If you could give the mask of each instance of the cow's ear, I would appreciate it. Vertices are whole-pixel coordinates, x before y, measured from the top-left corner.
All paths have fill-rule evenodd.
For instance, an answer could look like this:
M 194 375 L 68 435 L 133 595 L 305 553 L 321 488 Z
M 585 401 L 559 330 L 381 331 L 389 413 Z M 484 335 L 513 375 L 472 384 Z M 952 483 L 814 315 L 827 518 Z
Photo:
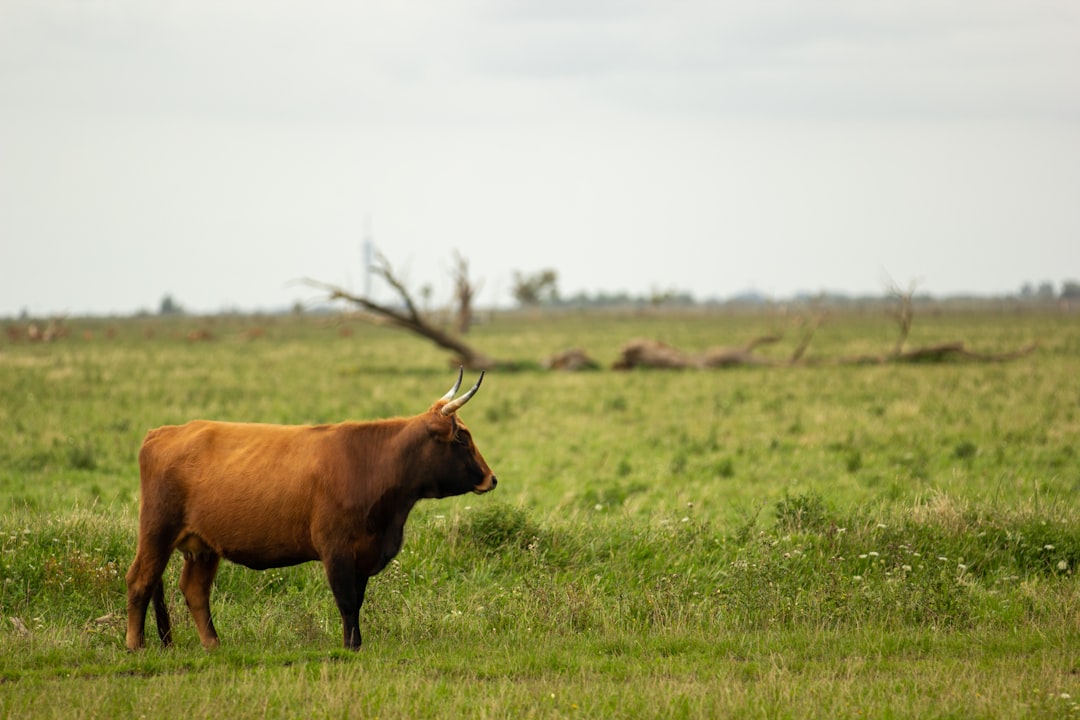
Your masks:
M 430 432 L 438 439 L 449 442 L 456 436 L 458 429 L 458 422 L 455 414 L 445 415 L 435 412 L 430 422 Z

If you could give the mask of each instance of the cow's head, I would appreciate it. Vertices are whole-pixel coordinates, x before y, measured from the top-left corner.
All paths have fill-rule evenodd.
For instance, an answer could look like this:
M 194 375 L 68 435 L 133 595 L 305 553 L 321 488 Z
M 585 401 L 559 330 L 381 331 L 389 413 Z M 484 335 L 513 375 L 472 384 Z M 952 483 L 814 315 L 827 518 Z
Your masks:
M 435 484 L 429 491 L 432 497 L 446 497 L 472 492 L 480 494 L 495 489 L 497 479 L 475 445 L 470 431 L 458 417 L 457 412 L 477 392 L 484 375 L 483 371 L 472 388 L 458 398 L 454 397 L 461 385 L 463 374 L 462 368 L 457 381 L 450 391 L 436 402 L 427 414 L 428 431 L 434 442 L 429 444 L 430 456 L 424 460 L 430 472 Z

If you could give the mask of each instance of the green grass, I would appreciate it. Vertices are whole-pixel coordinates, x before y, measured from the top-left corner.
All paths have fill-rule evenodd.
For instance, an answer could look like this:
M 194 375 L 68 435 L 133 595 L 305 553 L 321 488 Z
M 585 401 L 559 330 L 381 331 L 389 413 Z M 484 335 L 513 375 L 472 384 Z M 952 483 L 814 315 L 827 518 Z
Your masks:
M 313 318 L 145 319 L 107 322 L 73 321 L 73 336 L 52 345 L 0 345 L 0 609 L 0 716 L 494 717 L 1080 717 L 1080 456 L 1075 449 L 1080 432 L 1080 329 L 1069 315 L 1001 313 L 917 315 L 911 345 L 962 339 L 973 348 L 994 351 L 1040 340 L 1038 353 L 1011 363 L 881 367 L 750 368 L 701 372 L 492 373 L 463 415 L 501 483 L 494 494 L 420 503 L 409 522 L 403 552 L 371 584 L 360 620 L 366 646 L 356 655 L 340 650 L 340 621 L 319 565 L 257 572 L 224 563 L 212 599 L 223 647 L 204 653 L 176 585 L 178 561 L 165 574 L 177 646 L 132 655 L 123 650 L 125 573 L 134 551 L 138 481 L 135 454 L 147 428 L 197 417 L 299 423 L 410 414 L 423 410 L 454 381 L 443 355 L 411 337 L 385 329 Z M 783 315 L 567 315 L 499 318 L 477 328 L 471 340 L 492 355 L 530 361 L 579 345 L 607 366 L 624 340 L 644 335 L 695 351 L 785 329 L 791 337 L 768 351 L 782 357 L 798 339 Z M 890 348 L 893 330 L 881 315 L 830 318 L 810 348 L 818 360 Z M 209 328 L 215 340 L 191 344 L 184 339 L 192 328 Z

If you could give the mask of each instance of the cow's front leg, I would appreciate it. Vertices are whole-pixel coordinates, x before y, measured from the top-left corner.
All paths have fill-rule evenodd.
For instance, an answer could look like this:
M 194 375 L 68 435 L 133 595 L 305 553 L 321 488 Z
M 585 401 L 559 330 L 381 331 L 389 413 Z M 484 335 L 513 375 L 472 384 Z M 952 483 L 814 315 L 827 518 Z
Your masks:
M 362 641 L 359 626 L 359 612 L 363 602 L 368 580 L 368 575 L 358 572 L 351 558 L 329 558 L 324 564 L 331 589 L 341 616 L 343 625 L 343 641 L 346 648 L 356 650 L 360 649 Z

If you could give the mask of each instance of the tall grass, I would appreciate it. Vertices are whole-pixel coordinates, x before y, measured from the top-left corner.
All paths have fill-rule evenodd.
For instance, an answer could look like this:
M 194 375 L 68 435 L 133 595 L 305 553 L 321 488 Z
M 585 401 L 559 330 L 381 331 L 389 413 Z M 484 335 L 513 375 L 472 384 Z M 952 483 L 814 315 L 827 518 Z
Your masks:
M 814 500 L 792 496 L 774 507 L 776 519 L 748 520 L 748 527 L 719 528 L 685 516 L 640 521 L 603 512 L 569 521 L 544 520 L 519 507 L 496 503 L 446 514 L 427 509 L 412 524 L 404 552 L 372 584 L 361 618 L 367 646 L 356 658 L 338 650 L 338 617 L 317 564 L 258 573 L 226 564 L 216 586 L 214 604 L 225 646 L 221 654 L 205 655 L 175 586 L 177 563 L 167 576 L 178 647 L 130 655 L 122 649 L 123 586 L 115 571 L 129 556 L 133 522 L 86 510 L 58 520 L 19 515 L 3 546 L 4 616 L 22 622 L 0 632 L 0 695 L 5 703 L 50 717 L 57 692 L 92 715 L 102 708 L 82 705 L 68 678 L 89 678 L 104 702 L 125 716 L 154 706 L 131 696 L 149 689 L 200 706 L 207 683 L 238 716 L 286 715 L 317 710 L 312 693 L 332 693 L 329 716 L 360 707 L 380 716 L 511 715 L 516 711 L 557 715 L 577 709 L 596 715 L 703 716 L 732 711 L 822 717 L 892 712 L 934 717 L 939 699 L 972 715 L 985 697 L 984 715 L 1053 717 L 1072 708 L 1060 696 L 1075 690 L 1080 598 L 1074 570 L 1080 558 L 1080 523 L 1074 512 L 1054 517 L 1028 507 L 1006 512 L 937 496 L 913 507 L 863 508 L 845 516 L 792 517 L 792 505 L 817 506 Z M 268 681 L 274 688 L 258 703 L 250 693 Z M 908 689 L 885 696 L 885 685 Z

